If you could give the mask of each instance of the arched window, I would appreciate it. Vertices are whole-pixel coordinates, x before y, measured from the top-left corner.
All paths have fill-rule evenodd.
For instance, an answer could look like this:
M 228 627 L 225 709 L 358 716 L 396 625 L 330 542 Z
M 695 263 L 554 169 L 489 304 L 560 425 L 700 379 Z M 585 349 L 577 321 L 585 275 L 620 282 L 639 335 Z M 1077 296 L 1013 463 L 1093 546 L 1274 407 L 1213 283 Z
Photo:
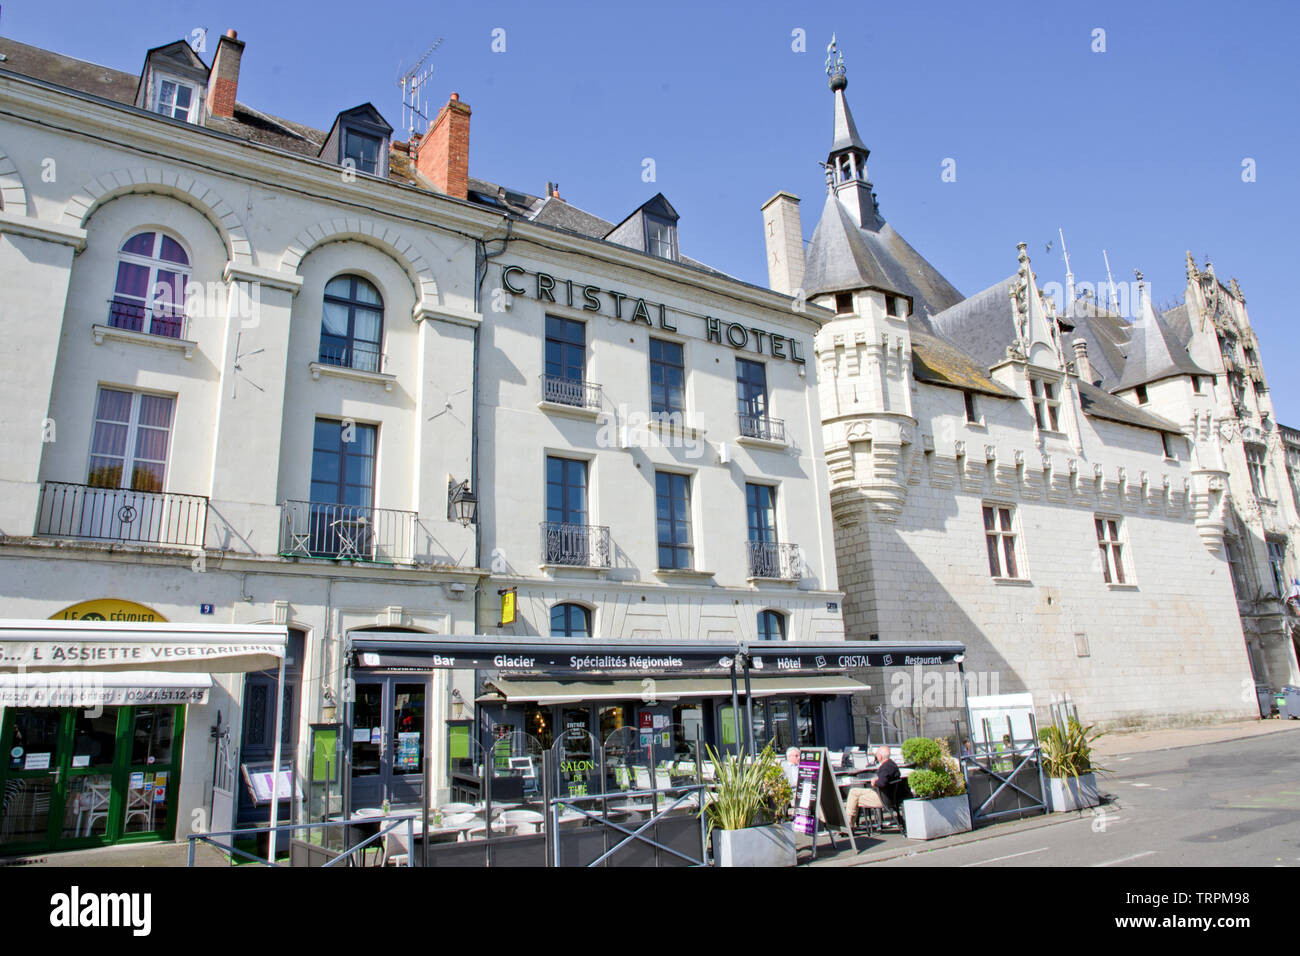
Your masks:
M 765 641 L 778 641 L 786 639 L 785 624 L 785 619 L 783 615 L 775 611 L 768 610 L 760 612 L 758 619 L 758 639 Z
M 554 605 L 551 610 L 551 637 L 578 637 L 585 638 L 591 636 L 590 610 L 580 605 L 567 603 Z
M 115 328 L 175 338 L 183 338 L 185 322 L 185 292 L 190 270 L 188 256 L 178 242 L 163 233 L 143 232 L 130 238 L 121 248 L 114 295 L 111 303 L 108 324 Z
M 321 363 L 372 372 L 382 372 L 381 344 L 383 321 L 383 301 L 377 289 L 366 279 L 353 275 L 342 275 L 330 280 L 325 287 L 319 357 Z

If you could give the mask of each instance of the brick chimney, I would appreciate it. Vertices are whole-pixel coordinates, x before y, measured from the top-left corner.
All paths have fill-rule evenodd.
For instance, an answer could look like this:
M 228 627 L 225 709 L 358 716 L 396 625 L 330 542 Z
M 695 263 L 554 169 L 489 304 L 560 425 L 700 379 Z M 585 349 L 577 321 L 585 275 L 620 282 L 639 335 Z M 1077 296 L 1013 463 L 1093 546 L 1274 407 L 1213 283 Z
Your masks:
M 471 111 L 469 106 L 460 102 L 458 93 L 452 91 L 448 102 L 440 111 L 429 131 L 420 139 L 416 156 L 416 167 L 420 173 L 429 179 L 437 190 L 458 199 L 466 199 L 468 195 L 468 164 L 469 132 Z
M 245 44 L 237 38 L 237 31 L 230 29 L 220 38 L 210 72 L 206 96 L 207 110 L 210 115 L 228 118 L 232 118 L 236 100 L 241 59 Z

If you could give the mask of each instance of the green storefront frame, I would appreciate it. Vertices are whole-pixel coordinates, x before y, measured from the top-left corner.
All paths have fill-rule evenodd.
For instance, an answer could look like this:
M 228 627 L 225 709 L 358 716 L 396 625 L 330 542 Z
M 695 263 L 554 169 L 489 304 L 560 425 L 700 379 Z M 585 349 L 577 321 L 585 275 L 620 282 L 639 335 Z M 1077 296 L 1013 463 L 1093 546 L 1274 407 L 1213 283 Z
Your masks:
M 0 855 L 78 849 L 125 843 L 166 841 L 174 838 L 186 708 L 171 704 L 88 708 L 7 708 L 0 725 Z M 48 757 L 25 769 L 29 752 L 14 732 L 40 735 Z M 112 758 L 101 759 L 105 741 L 112 739 Z

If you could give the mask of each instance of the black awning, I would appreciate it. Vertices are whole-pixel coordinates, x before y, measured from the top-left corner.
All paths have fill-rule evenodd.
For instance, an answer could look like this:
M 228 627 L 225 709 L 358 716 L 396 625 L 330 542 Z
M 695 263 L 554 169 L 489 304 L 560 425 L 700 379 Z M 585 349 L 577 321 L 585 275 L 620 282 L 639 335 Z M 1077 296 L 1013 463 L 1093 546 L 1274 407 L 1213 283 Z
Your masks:
M 706 641 L 669 642 L 548 640 L 533 638 L 469 637 L 427 638 L 397 633 L 365 632 L 365 636 L 352 636 L 351 645 L 357 667 L 372 669 L 488 669 L 521 674 L 588 676 L 615 676 L 716 673 L 729 673 L 738 648 L 737 644 Z
M 963 644 L 955 642 L 890 642 L 874 641 L 804 642 L 750 642 L 743 649 L 750 659 L 752 670 L 770 673 L 773 668 L 778 671 L 808 671 L 841 670 L 866 667 L 929 666 L 952 663 L 966 651 Z
M 957 642 L 897 642 L 863 641 L 741 643 L 712 641 L 555 640 L 485 636 L 432 637 L 404 632 L 366 632 L 350 635 L 354 663 L 358 668 L 395 670 L 482 669 L 522 675 L 615 677 L 687 674 L 729 674 L 737 654 L 748 654 L 752 670 L 771 675 L 787 671 L 822 672 L 864 667 L 925 666 L 953 663 L 966 649 Z

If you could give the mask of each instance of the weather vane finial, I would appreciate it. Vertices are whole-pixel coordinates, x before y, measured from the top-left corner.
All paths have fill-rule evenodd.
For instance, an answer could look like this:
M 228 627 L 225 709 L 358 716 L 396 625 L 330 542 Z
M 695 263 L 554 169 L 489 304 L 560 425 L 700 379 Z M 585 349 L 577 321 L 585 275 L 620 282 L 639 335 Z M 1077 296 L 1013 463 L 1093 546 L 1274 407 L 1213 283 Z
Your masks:
M 825 68 L 829 79 L 829 84 L 832 90 L 843 90 L 847 85 L 845 66 L 842 55 L 838 50 L 836 37 L 833 32 L 831 41 L 827 48 L 827 56 Z

